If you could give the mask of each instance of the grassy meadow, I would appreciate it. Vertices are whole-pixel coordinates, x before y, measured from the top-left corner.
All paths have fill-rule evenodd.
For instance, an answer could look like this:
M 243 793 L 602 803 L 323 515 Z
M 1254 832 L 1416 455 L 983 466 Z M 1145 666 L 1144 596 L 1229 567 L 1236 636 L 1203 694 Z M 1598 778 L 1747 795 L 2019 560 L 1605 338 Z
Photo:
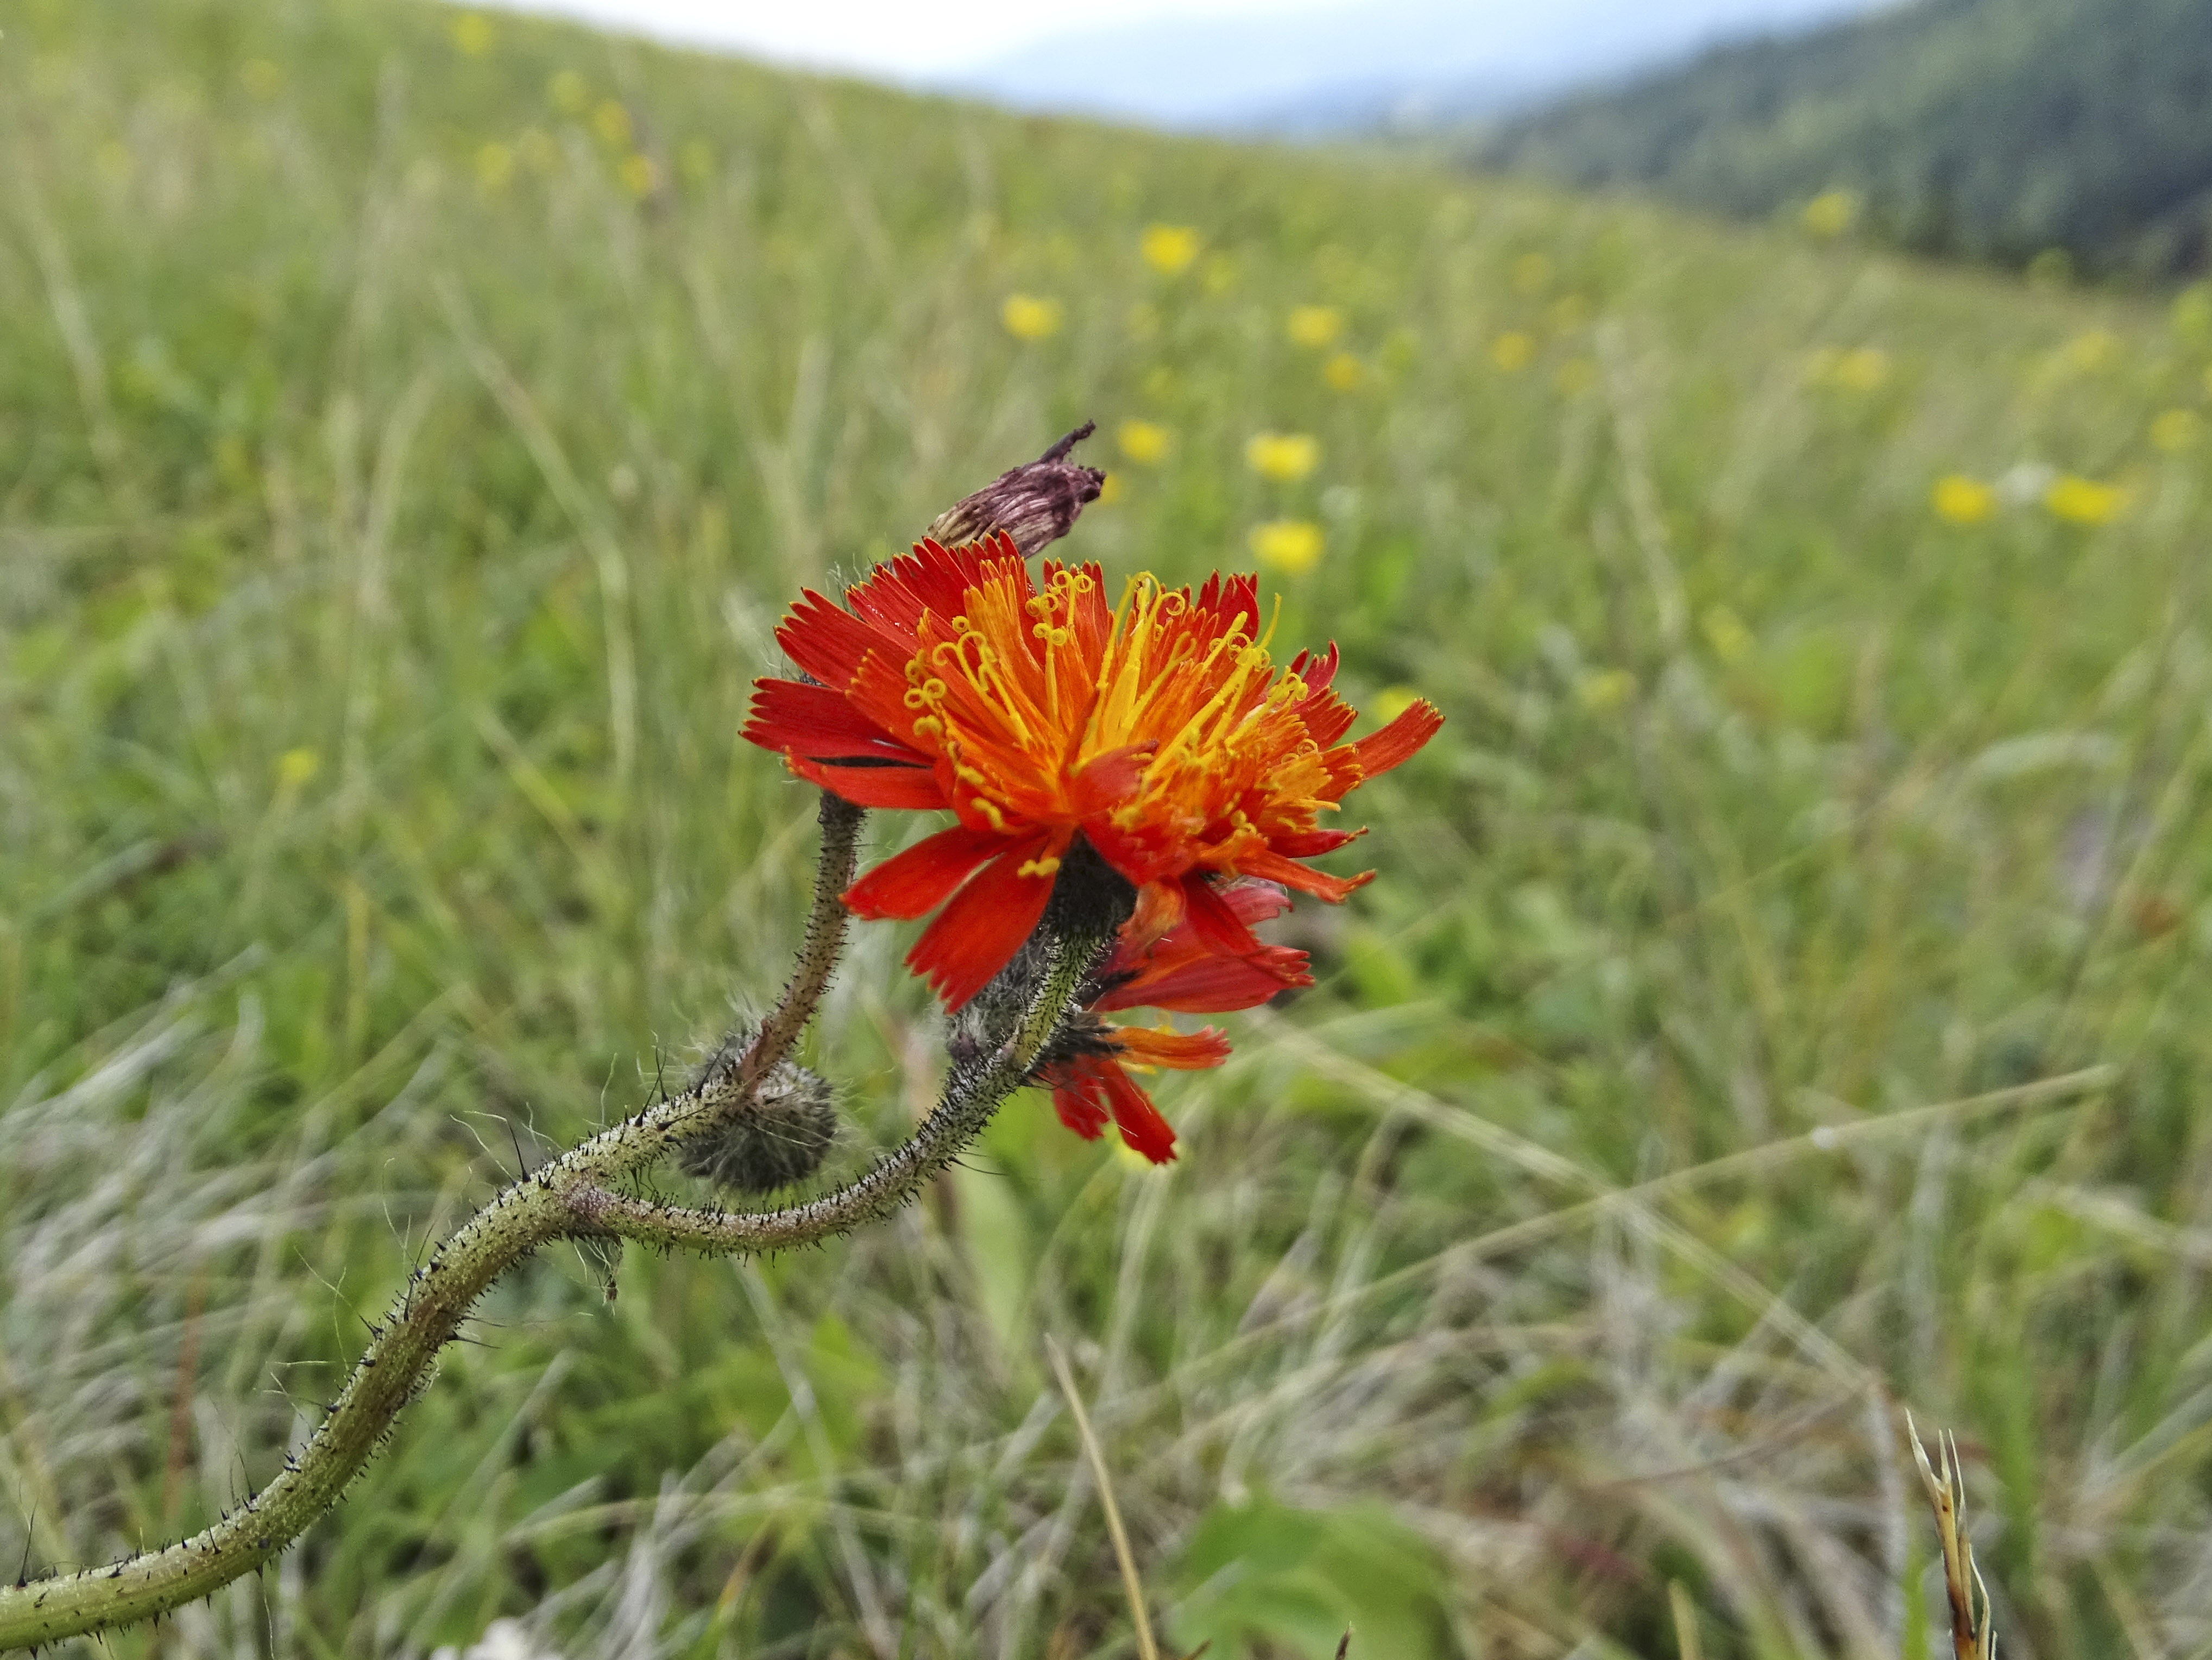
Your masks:
M 78 1655 L 427 1657 L 513 1618 L 494 1655 L 1078 1660 L 1138 1652 L 1098 1502 L 1042 1346 L 1060 1341 L 1090 1402 L 1163 1642 L 1224 1660 L 1328 1657 L 1349 1623 L 1358 1660 L 1932 1656 L 1948 1645 L 1902 1413 L 1959 1432 L 1980 1558 L 2014 1660 L 2212 1652 L 2212 646 L 2205 624 L 2212 303 L 2039 289 L 1785 231 L 1747 234 L 1395 161 L 1244 149 L 1012 117 L 395 0 L 12 0 L 0 53 L 0 1558 L 76 1566 L 192 1529 L 270 1477 L 419 1255 L 514 1170 L 638 1102 L 781 983 L 812 860 L 812 800 L 735 735 L 787 599 L 897 550 L 943 506 L 1089 417 L 1113 485 L 1066 548 L 1180 581 L 1268 552 L 1283 642 L 1337 639 L 1363 708 L 1419 688 L 1450 722 L 1417 762 L 1352 798 L 1372 835 L 1331 864 L 1382 873 L 1340 911 L 1300 907 L 1322 983 L 1283 1006 L 1230 1018 L 1236 1061 L 1159 1085 L 1183 1156 L 1155 1173 L 1018 1098 L 964 1168 L 895 1224 L 800 1257 L 742 1265 L 629 1255 L 610 1304 L 597 1267 L 563 1250 L 504 1282 L 345 1504 L 267 1575 Z M 809 1046 L 842 1092 L 841 1171 L 898 1139 L 933 1090 L 942 1031 L 888 924 L 866 927 Z M 878 853 L 928 828 L 879 814 Z

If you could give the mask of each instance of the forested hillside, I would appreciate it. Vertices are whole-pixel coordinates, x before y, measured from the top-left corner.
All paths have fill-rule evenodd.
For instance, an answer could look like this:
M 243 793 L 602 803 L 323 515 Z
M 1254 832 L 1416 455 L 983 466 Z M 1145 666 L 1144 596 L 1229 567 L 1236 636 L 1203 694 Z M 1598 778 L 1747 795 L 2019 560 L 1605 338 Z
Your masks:
M 1831 192 L 1850 192 L 1868 228 L 1911 249 L 2020 264 L 2056 248 L 2084 270 L 2155 277 L 2204 269 L 2212 222 L 2212 0 L 1920 0 L 1807 35 L 1728 47 L 1673 71 L 1582 96 L 1509 125 L 1478 146 L 1483 161 L 1583 185 L 1644 188 L 1699 208 L 1753 217 L 1793 208 Z

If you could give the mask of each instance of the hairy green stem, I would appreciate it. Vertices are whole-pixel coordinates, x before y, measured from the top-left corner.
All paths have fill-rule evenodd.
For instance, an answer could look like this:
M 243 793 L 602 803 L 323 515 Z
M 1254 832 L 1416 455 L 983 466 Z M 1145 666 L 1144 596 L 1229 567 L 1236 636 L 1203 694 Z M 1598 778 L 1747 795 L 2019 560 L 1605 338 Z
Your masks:
M 841 952 L 849 915 L 841 897 L 853 881 L 864 810 L 823 789 L 818 815 L 822 840 L 810 913 L 793 972 L 777 1006 L 757 1031 L 735 1068 L 729 1085 L 736 1100 L 749 1101 L 760 1082 L 787 1058 L 817 1005 Z
M 1024 1084 L 1052 1035 L 1077 1004 L 1085 972 L 1097 953 L 1097 941 L 1053 939 L 1043 972 L 1012 1031 L 994 1054 L 953 1070 L 934 1109 L 908 1140 L 878 1160 L 865 1175 L 832 1194 L 787 1210 L 757 1214 L 665 1207 L 593 1186 L 577 1186 L 568 1196 L 579 1228 L 662 1249 L 684 1249 L 708 1254 L 750 1254 L 805 1243 L 884 1218 L 904 1204 L 975 1140 L 1006 1098 Z
M 30 1647 L 148 1619 L 202 1596 L 271 1560 L 336 1503 L 406 1405 L 428 1385 L 436 1358 L 487 1286 L 544 1244 L 562 1238 L 633 1237 L 725 1254 L 812 1242 L 854 1228 L 893 1207 L 969 1140 L 1022 1076 L 1073 999 L 1079 974 L 1054 976 L 1057 1002 L 1023 1022 L 1021 1054 L 999 1055 L 971 1079 L 957 1075 L 943 1104 L 912 1141 L 842 1191 L 783 1212 L 725 1219 L 721 1234 L 703 1233 L 683 1220 L 689 1214 L 625 1198 L 609 1189 L 675 1146 L 750 1106 L 755 1089 L 789 1053 L 819 1001 L 841 952 L 848 916 L 839 897 L 852 879 L 862 812 L 825 791 L 821 809 L 822 848 L 805 938 L 789 984 L 737 1062 L 613 1127 L 505 1188 L 418 1269 L 309 1441 L 264 1491 L 192 1538 L 100 1567 L 0 1588 L 0 1650 Z

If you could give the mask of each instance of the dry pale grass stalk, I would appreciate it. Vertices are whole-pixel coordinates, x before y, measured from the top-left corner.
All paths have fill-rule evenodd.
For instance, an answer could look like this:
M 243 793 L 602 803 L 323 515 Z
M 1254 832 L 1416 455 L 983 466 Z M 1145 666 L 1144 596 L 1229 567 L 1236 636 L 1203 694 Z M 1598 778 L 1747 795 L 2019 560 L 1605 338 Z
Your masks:
M 1669 1601 L 1680 1660 L 1703 1660 L 1701 1641 L 1698 1634 L 1695 1604 L 1680 1582 L 1670 1580 L 1668 1585 Z
M 1908 1413 L 1907 1426 L 1923 1484 L 1936 1520 L 1956 1660 L 1994 1660 L 1996 1653 L 1993 1620 L 1988 1590 L 1976 1565 L 1965 1527 L 1963 1481 L 1954 1437 L 1939 1435 L 1937 1463 L 1932 1463 Z
M 1141 1584 L 1118 1509 L 1105 1462 L 1062 1350 L 1048 1334 L 1045 1341 L 1051 1365 L 1072 1413 L 1086 1458 L 1097 1485 L 1103 1509 L 1130 1608 L 1140 1660 L 1159 1660 L 1158 1649 L 1151 1627 Z

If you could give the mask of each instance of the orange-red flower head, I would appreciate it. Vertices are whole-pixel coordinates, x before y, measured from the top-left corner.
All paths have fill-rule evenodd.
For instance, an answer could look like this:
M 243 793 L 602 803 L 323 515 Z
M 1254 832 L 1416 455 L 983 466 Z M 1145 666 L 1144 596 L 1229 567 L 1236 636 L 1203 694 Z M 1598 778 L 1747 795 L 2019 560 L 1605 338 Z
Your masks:
M 1330 690 L 1338 656 L 1301 652 L 1277 675 L 1261 628 L 1255 578 L 1212 576 L 1194 593 L 1139 575 L 1109 607 L 1098 566 L 1045 562 L 1041 587 L 1009 538 L 1000 534 L 951 550 L 927 540 L 848 592 L 843 607 L 810 590 L 779 628 L 778 639 L 808 680 L 761 680 L 744 737 L 784 754 L 792 770 L 862 806 L 950 809 L 959 822 L 880 865 L 847 890 L 846 903 L 863 918 L 912 918 L 939 910 L 907 959 L 957 1009 L 1011 959 L 1040 921 L 1062 860 L 1079 835 L 1138 893 L 1124 947 L 1144 949 L 1185 926 L 1200 953 L 1263 976 L 1278 965 L 1223 893 L 1236 877 L 1256 877 L 1339 902 L 1368 878 L 1335 879 L 1298 862 L 1342 846 L 1357 835 L 1322 824 L 1352 787 L 1410 757 L 1442 724 L 1433 706 L 1418 702 L 1376 733 L 1345 743 L 1356 713 Z

